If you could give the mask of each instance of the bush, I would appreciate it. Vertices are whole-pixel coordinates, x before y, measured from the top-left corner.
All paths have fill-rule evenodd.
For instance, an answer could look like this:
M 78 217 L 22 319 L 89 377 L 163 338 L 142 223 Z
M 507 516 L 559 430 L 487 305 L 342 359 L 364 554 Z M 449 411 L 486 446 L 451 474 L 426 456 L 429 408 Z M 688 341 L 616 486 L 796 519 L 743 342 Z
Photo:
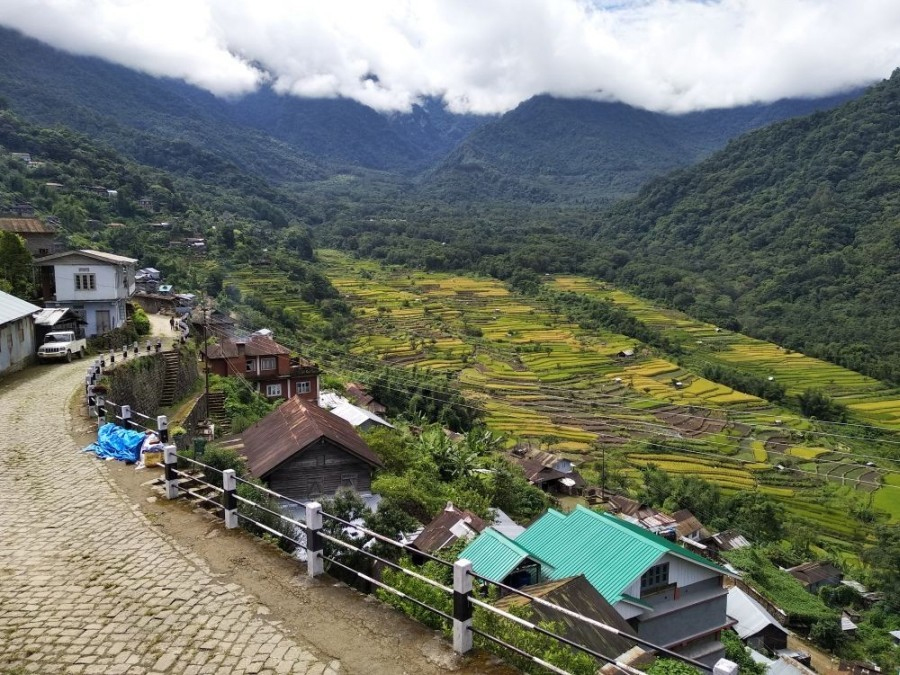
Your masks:
M 151 323 L 143 308 L 136 308 L 131 318 L 132 325 L 137 335 L 142 336 L 149 335 L 151 331 Z

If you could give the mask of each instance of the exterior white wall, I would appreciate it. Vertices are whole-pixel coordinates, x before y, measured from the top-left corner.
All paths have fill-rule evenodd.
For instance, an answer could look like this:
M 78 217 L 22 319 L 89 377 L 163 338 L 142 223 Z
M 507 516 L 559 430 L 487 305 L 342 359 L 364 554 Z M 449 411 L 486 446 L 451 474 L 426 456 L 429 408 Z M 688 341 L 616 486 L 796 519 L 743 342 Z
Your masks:
M 650 566 L 669 562 L 669 583 L 676 583 L 680 587 L 686 586 L 719 576 L 713 571 L 699 565 L 684 560 L 670 554 L 665 554 Z M 641 595 L 640 574 L 624 592 L 624 594 L 637 598 Z
M 35 352 L 33 319 L 29 316 L 12 322 L 0 325 L 0 375 L 15 371 L 23 367 L 29 363 Z M 25 338 L 20 340 L 20 334 Z
M 89 264 L 60 264 L 54 265 L 54 270 L 56 289 L 56 302 L 71 303 L 95 301 L 125 299 L 129 298 L 134 291 L 134 271 L 133 266 L 114 265 L 94 262 Z M 95 290 L 75 290 L 75 278 L 77 274 L 95 274 Z

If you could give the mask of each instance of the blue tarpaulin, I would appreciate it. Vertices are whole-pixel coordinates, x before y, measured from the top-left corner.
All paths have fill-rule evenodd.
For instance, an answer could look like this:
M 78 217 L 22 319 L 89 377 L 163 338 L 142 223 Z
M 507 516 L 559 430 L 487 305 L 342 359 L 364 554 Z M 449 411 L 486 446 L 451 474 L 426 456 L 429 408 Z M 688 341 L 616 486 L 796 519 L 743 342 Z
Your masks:
M 109 422 L 99 428 L 97 441 L 84 448 L 84 452 L 93 452 L 99 457 L 104 459 L 109 458 L 127 462 L 135 462 L 139 460 L 141 446 L 145 438 L 145 433 L 125 429 Z

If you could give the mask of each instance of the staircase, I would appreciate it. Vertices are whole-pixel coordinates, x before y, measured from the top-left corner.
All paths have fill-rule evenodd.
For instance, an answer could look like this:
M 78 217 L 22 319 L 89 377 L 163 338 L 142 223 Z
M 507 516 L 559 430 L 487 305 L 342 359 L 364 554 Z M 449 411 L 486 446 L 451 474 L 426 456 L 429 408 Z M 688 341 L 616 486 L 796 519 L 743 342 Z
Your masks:
M 207 418 L 215 424 L 217 436 L 227 434 L 230 430 L 230 419 L 224 410 L 225 392 L 209 392 L 207 400 Z
M 160 401 L 160 407 L 168 407 L 174 402 L 175 390 L 177 383 L 180 364 L 178 351 L 164 351 L 162 354 L 165 364 L 165 375 L 163 389 Z

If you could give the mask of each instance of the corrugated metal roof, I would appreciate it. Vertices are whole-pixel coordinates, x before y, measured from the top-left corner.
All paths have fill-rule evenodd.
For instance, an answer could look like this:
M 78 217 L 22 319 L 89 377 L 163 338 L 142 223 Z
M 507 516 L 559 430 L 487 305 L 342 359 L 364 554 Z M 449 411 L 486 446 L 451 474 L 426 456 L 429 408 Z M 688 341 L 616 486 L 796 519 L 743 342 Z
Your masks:
M 761 605 L 740 588 L 734 587 L 728 590 L 727 605 L 727 615 L 737 621 L 734 630 L 743 641 L 755 635 L 770 625 L 775 627 L 787 634 L 787 630 Z
M 449 502 L 444 510 L 425 527 L 414 542 L 413 547 L 427 553 L 433 553 L 464 536 L 469 540 L 486 528 L 488 524 L 475 514 L 468 511 L 459 509 Z M 461 530 L 457 527 L 460 522 L 465 526 Z
M 34 317 L 36 325 L 47 326 L 53 326 L 69 312 L 70 312 L 70 308 L 64 307 L 57 307 L 53 308 L 47 308 L 41 309 L 36 313 Z
M 474 572 L 494 581 L 501 581 L 509 574 L 524 560 L 531 555 L 510 539 L 488 527 L 461 552 L 459 559 L 469 559 L 472 563 Z
M 0 230 L 11 232 L 18 234 L 56 234 L 56 228 L 51 225 L 46 224 L 36 218 L 0 218 Z
M 579 505 L 568 516 L 551 509 L 516 539 L 516 543 L 535 557 L 548 562 L 554 569 L 547 575 L 553 579 L 580 574 L 584 574 L 594 587 L 613 605 L 621 599 L 624 591 L 662 556 L 668 553 L 725 574 L 725 570 L 703 558 L 637 526 L 605 513 L 597 513 Z
M 4 292 L 0 291 L 0 324 L 8 323 L 33 314 L 41 309 L 41 308 L 26 301 Z
M 99 251 L 84 249 L 58 253 L 36 259 L 34 264 L 50 264 L 68 257 L 84 257 L 102 262 L 116 264 L 123 264 L 127 265 L 136 263 L 137 259 Z
M 298 397 L 293 397 L 274 411 L 247 429 L 237 438 L 226 439 L 223 444 L 234 448 L 247 457 L 249 469 L 252 475 L 262 478 L 284 462 L 307 449 L 316 441 L 324 437 L 343 448 L 349 453 L 376 467 L 382 466 L 381 461 L 350 424 L 315 405 L 303 401 Z
M 395 428 L 391 424 L 379 416 L 363 408 L 356 406 L 349 402 L 345 402 L 338 405 L 331 409 L 331 413 L 347 421 L 355 427 L 362 425 L 367 421 L 372 421 L 380 425 L 390 428 Z

